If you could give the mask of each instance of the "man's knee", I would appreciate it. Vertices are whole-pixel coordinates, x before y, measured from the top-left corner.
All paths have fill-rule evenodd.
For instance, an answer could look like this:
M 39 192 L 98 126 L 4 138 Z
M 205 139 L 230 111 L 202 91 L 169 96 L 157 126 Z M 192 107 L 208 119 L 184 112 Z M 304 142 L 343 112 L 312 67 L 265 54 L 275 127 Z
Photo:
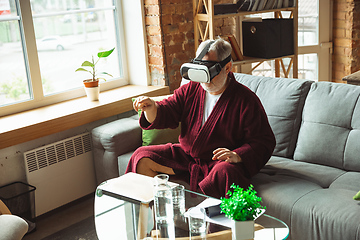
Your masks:
M 223 161 L 215 165 L 211 170 L 209 174 L 220 174 L 221 176 L 225 174 L 237 174 L 237 170 L 234 165 L 234 164 Z
M 173 175 L 175 174 L 172 168 L 167 167 L 159 164 L 149 158 L 141 158 L 137 164 L 136 171 L 137 173 L 153 177 L 160 173 L 164 173 L 166 174 Z
M 151 161 L 153 161 L 149 158 L 141 158 L 138 162 L 136 168 L 136 173 L 142 174 L 144 175 L 148 175 L 149 171 L 151 171 Z
M 200 189 L 206 194 L 217 198 L 224 197 L 230 188 L 231 184 L 234 183 L 243 187 L 247 186 L 249 183 L 249 179 L 246 177 L 245 170 L 234 166 L 234 164 L 226 162 L 220 162 L 211 169 L 209 173 L 199 184 Z

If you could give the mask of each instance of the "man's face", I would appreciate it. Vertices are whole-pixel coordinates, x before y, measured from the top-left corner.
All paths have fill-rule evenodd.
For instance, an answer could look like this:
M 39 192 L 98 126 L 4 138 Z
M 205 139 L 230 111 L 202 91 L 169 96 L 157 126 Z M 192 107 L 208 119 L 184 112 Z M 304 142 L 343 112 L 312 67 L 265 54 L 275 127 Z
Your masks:
M 201 85 L 205 91 L 206 91 L 213 95 L 217 95 L 220 94 L 225 91 L 228 82 L 227 79 L 227 75 L 229 71 L 227 69 L 229 63 L 224 66 L 224 67 L 219 74 L 212 79 L 210 83 L 201 83 Z M 202 60 L 213 61 L 217 61 L 216 55 L 215 52 L 211 51 L 204 56 Z

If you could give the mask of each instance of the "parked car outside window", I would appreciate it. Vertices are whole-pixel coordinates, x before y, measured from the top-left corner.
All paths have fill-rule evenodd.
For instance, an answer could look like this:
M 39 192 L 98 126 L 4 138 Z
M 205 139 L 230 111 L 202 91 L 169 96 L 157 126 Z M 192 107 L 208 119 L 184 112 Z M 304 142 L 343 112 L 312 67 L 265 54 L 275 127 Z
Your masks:
M 44 50 L 54 50 L 61 51 L 68 47 L 68 44 L 65 43 L 64 39 L 63 39 L 59 36 L 47 36 L 37 40 L 37 47 L 39 51 Z

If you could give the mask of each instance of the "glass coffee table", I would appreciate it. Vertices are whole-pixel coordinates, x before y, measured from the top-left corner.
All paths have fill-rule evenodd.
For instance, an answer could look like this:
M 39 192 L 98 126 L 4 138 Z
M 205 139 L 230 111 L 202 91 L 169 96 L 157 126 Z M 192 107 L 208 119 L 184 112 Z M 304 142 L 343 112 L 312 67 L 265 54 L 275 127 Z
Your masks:
M 189 239 L 189 229 L 186 217 L 180 215 L 174 216 L 174 223 L 169 226 L 154 223 L 153 210 L 153 203 L 151 200 L 147 205 L 129 198 L 103 191 L 100 184 L 97 189 L 95 194 L 94 211 L 96 232 L 99 240 L 106 240 L 117 239 L 126 240 L 175 239 Z M 255 240 L 270 240 L 287 239 L 289 232 L 288 226 L 280 220 L 266 214 L 262 214 L 255 222 L 265 228 L 255 231 Z M 206 239 L 231 239 L 231 229 L 208 220 L 206 230 L 207 232 Z M 205 200 L 211 198 L 201 194 L 185 190 L 185 209 L 196 206 Z M 204 239 L 199 236 L 192 239 Z

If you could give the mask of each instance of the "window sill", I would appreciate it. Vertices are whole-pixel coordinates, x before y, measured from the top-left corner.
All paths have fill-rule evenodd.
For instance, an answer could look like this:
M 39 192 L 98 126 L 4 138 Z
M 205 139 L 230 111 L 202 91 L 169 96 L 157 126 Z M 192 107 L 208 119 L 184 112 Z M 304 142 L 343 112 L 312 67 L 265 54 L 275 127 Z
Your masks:
M 132 110 L 132 98 L 141 95 L 156 96 L 169 94 L 169 87 L 128 85 L 120 88 L 110 90 L 100 93 L 100 100 L 92 102 L 85 97 L 78 98 L 44 107 L 2 117 L 0 117 L 0 149 L 8 147 L 32 140 L 89 123 L 125 112 Z

